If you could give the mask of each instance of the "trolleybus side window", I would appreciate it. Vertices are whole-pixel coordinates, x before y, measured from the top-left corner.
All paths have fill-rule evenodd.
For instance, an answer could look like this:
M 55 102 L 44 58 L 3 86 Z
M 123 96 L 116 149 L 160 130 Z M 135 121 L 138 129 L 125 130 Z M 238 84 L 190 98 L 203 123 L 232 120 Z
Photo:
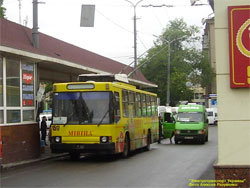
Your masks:
M 136 93 L 136 115 L 137 117 L 141 117 L 142 113 L 142 109 L 140 108 L 142 108 L 141 101 L 141 97 L 140 93 Z
M 146 98 L 145 94 L 142 94 L 142 115 L 145 116 L 147 115 L 147 109 L 146 102 Z
M 116 123 L 119 122 L 120 118 L 121 118 L 120 109 L 120 97 L 118 92 L 114 92 L 114 111 L 115 121 Z
M 151 96 L 151 100 L 152 110 L 152 115 L 155 115 L 156 113 L 157 108 L 156 107 L 156 100 L 154 96 Z
M 123 89 L 122 96 L 123 110 L 123 117 L 128 117 L 129 116 L 128 107 L 128 91 L 124 90 Z
M 129 105 L 133 107 L 130 108 L 132 108 L 132 112 L 134 118 L 135 116 L 135 93 L 133 92 L 129 92 Z
M 152 114 L 151 102 L 150 97 L 149 95 L 146 95 L 147 109 L 147 116 L 151 116 Z

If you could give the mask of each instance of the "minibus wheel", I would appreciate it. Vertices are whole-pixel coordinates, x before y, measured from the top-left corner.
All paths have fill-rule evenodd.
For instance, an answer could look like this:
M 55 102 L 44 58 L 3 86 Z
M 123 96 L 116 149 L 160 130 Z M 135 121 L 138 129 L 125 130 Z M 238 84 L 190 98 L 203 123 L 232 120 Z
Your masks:
M 205 134 L 200 140 L 200 144 L 204 144 L 205 142 Z
M 178 144 L 179 140 L 175 138 L 175 144 Z

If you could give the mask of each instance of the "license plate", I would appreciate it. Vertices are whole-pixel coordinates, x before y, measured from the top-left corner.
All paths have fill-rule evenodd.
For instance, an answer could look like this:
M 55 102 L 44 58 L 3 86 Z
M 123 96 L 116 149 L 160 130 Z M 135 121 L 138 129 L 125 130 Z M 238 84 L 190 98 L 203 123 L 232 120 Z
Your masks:
M 84 145 L 76 145 L 76 149 L 84 149 Z
M 185 139 L 194 139 L 194 137 L 190 137 L 186 136 L 186 137 L 183 138 Z

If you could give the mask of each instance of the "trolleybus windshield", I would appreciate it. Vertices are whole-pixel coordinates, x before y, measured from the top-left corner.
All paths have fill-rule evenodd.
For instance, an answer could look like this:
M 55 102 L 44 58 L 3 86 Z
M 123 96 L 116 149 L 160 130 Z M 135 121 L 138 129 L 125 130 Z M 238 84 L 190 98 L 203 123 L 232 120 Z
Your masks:
M 110 108 L 111 108 L 112 104 L 111 105 L 112 99 L 112 92 L 66 92 L 62 93 L 54 93 L 53 100 L 53 124 L 66 124 L 76 125 L 93 124 L 108 124 L 112 123 L 112 116 Z M 64 119 L 63 123 L 62 123 L 61 119 Z

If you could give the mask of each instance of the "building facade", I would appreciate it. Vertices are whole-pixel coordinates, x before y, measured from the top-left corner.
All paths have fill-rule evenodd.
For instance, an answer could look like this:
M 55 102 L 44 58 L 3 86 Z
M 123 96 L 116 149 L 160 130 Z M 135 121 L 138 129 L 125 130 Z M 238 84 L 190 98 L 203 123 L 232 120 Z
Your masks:
M 250 67 L 249 45 L 250 43 L 249 31 L 250 25 L 250 9 L 249 0 L 214 0 L 215 18 L 215 39 L 217 83 L 218 107 L 218 157 L 217 161 L 214 165 L 215 171 L 215 176 L 217 180 L 234 180 L 238 186 L 235 187 L 250 187 L 250 86 L 249 88 L 250 82 L 244 75 L 248 75 L 248 67 Z M 236 87 L 232 87 L 231 78 L 238 79 L 238 77 L 243 80 L 241 84 Z M 237 74 L 238 68 L 240 68 L 238 73 Z M 242 43 L 244 45 L 238 45 Z M 239 84 L 238 82 L 234 84 Z

